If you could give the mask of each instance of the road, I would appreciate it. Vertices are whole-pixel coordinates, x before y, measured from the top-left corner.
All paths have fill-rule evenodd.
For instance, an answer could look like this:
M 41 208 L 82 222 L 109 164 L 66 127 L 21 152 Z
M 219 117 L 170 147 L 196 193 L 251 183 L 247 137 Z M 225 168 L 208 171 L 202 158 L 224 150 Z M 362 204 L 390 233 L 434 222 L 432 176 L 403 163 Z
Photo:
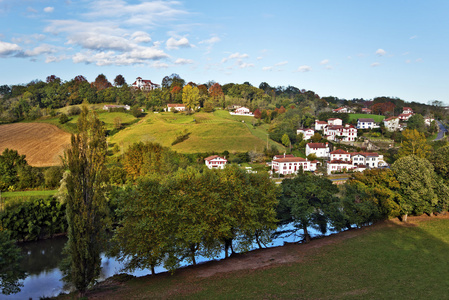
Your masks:
M 448 131 L 440 121 L 436 121 L 439 127 L 439 131 L 437 137 L 434 141 L 437 141 L 442 139 Z

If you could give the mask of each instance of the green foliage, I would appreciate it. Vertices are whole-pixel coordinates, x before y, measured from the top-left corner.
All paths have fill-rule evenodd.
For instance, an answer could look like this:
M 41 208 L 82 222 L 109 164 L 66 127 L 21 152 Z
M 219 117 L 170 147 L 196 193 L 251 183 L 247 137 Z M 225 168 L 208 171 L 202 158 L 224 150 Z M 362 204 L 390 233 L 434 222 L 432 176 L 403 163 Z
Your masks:
M 26 275 L 20 268 L 20 258 L 21 260 L 20 249 L 13 243 L 15 242 L 11 239 L 8 231 L 0 228 L 0 288 L 3 295 L 8 295 L 20 292 L 20 289 L 23 285 L 19 280 L 25 279 Z
M 23 167 L 27 165 L 26 158 L 25 160 L 25 155 L 19 155 L 17 151 L 10 149 L 6 148 L 0 156 L 0 191 L 6 191 L 9 187 L 13 187 L 19 180 L 18 175 L 18 170 Z
M 12 238 L 16 240 L 27 240 L 25 241 L 35 240 L 46 237 L 50 237 L 56 234 L 65 232 L 67 228 L 65 214 L 66 205 L 51 197 L 47 198 L 40 198 L 17 202 L 8 202 L 4 210 L 0 214 L 1 223 L 5 229 L 9 230 Z
M 61 114 L 59 118 L 59 122 L 60 124 L 64 124 L 68 122 L 69 120 L 68 116 L 65 114 Z
M 414 114 L 408 119 L 407 124 L 407 129 L 410 130 L 416 130 L 419 132 L 424 132 L 426 128 L 425 122 L 424 121 L 424 117 L 420 114 Z
M 407 129 L 402 132 L 403 139 L 401 147 L 398 152 L 398 157 L 402 157 L 406 156 L 413 155 L 417 156 L 421 158 L 426 158 L 430 153 L 431 147 L 428 143 L 423 133 L 418 132 L 416 129 L 411 130 Z
M 79 292 L 82 297 L 87 289 L 100 274 L 101 261 L 100 254 L 101 248 L 105 240 L 105 232 L 107 209 L 104 191 L 106 179 L 105 158 L 107 149 L 104 128 L 95 114 L 89 111 L 84 105 L 77 124 L 80 134 L 72 135 L 71 148 L 66 151 L 64 159 L 64 165 L 69 171 L 66 181 L 68 193 L 66 199 L 67 206 L 68 240 L 64 251 L 67 256 L 66 267 L 63 271 L 65 281 L 72 283 Z
M 236 247 L 247 251 L 254 240 L 261 245 L 268 242 L 270 234 L 275 228 L 275 212 L 277 188 L 266 175 L 249 174 L 239 168 L 231 166 L 222 170 L 214 170 L 204 169 L 200 171 L 190 167 L 185 170 L 181 170 L 162 180 L 157 176 L 141 178 L 135 187 L 129 186 L 122 190 L 118 190 L 113 193 L 113 198 L 117 199 L 120 224 L 117 228 L 113 238 L 113 253 L 123 260 L 128 259 L 127 269 L 157 266 L 161 264 L 173 271 L 183 259 L 195 264 L 195 257 L 198 253 L 211 258 L 221 251 L 224 243 L 226 251 L 232 247 L 233 241 L 238 241 Z
M 430 214 L 443 210 L 447 210 L 449 195 L 448 187 L 439 179 L 434 171 L 432 164 L 427 159 L 412 155 L 403 157 L 397 160 L 391 167 L 400 185 L 399 191 L 402 201 L 400 202 L 401 214 L 406 219 L 408 214 L 420 215 L 424 213 Z
M 335 195 L 338 191 L 337 186 L 333 185 L 331 181 L 325 178 L 316 176 L 308 173 L 299 173 L 294 179 L 284 179 L 281 184 L 282 192 L 278 209 L 278 218 L 284 223 L 293 222 L 296 228 L 304 230 L 304 238 L 306 242 L 310 241 L 310 236 L 308 232 L 308 227 L 313 226 L 325 233 L 327 229 L 328 222 L 332 224 L 338 229 L 342 229 L 341 221 L 342 217 L 339 214 L 339 200 Z
M 186 128 L 183 133 L 179 134 L 176 138 L 172 143 L 171 146 L 172 144 L 172 146 L 182 142 L 188 139 L 191 133 L 192 132 L 188 132 Z

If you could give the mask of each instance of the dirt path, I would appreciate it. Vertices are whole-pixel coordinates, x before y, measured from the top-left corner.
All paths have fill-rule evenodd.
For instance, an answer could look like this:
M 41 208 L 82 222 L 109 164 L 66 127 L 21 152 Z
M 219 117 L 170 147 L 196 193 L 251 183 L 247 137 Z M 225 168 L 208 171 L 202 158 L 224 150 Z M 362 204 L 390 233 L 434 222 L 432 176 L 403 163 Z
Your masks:
M 62 156 L 65 150 L 70 144 L 70 134 L 63 131 L 54 125 L 43 123 L 17 123 L 13 124 L 0 125 L 0 154 L 7 148 L 17 150 L 22 155 L 26 155 L 27 162 L 32 166 L 39 167 L 60 165 L 61 163 L 60 156 Z

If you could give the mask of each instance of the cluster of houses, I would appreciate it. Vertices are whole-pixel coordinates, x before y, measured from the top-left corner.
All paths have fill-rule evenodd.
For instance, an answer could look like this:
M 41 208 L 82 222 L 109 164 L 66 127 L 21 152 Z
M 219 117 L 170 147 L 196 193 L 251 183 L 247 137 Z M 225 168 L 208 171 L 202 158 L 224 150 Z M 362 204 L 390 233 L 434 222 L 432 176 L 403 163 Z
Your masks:
M 315 129 L 305 128 L 297 130 L 297 134 L 303 133 L 303 139 L 306 140 L 310 139 L 314 134 L 316 129 L 318 131 L 323 131 L 324 136 L 327 140 L 336 141 L 345 141 L 349 142 L 357 140 L 357 129 L 353 126 L 348 124 L 342 125 L 342 120 L 338 118 L 330 118 L 327 122 L 323 121 L 315 120 Z

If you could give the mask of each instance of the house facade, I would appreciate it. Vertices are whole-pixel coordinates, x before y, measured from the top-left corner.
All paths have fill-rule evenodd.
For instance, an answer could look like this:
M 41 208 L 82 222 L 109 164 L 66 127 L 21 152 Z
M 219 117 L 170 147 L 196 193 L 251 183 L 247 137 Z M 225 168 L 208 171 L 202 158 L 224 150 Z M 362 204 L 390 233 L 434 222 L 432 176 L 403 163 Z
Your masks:
M 347 124 L 344 126 L 340 125 L 336 125 L 328 126 L 324 128 L 324 134 L 328 140 L 337 141 L 343 141 L 348 142 L 355 141 L 357 138 L 357 130 L 354 126 Z
M 359 152 L 349 153 L 343 150 L 339 149 L 330 153 L 330 159 L 327 163 L 327 172 L 329 175 L 334 172 L 351 171 L 363 171 L 368 168 L 377 168 L 387 166 L 383 159 L 383 155 L 373 152 Z
M 314 134 L 315 132 L 313 129 L 305 128 L 301 129 L 297 129 L 297 134 L 298 136 L 301 132 L 303 135 L 303 139 L 306 140 L 310 139 Z
M 324 128 L 329 124 L 325 121 L 320 121 L 316 120 L 315 123 L 315 130 L 324 130 Z
M 408 119 L 414 114 L 412 113 L 403 113 L 399 115 L 398 118 L 402 121 L 408 121 Z
M 388 118 L 383 120 L 383 123 L 386 130 L 392 132 L 400 130 L 399 118 L 394 116 Z
M 427 126 L 430 126 L 431 124 L 434 120 L 434 118 L 429 117 L 425 117 L 427 118 L 424 118 L 424 121 Z
M 224 169 L 224 168 L 226 165 L 227 161 L 225 157 L 224 158 L 217 155 L 212 155 L 214 156 L 210 156 L 204 159 L 206 166 L 210 169 Z
M 343 125 L 342 120 L 343 119 L 335 118 L 329 118 L 327 122 L 329 126 L 338 125 Z
M 271 163 L 271 168 L 272 174 L 279 173 L 277 174 L 288 175 L 296 174 L 300 171 L 315 171 L 317 167 L 317 161 L 312 161 L 299 157 L 284 157 L 275 159 Z
M 311 155 L 309 154 L 314 154 L 318 157 L 326 158 L 329 157 L 329 147 L 328 143 L 309 143 L 307 144 L 306 145 L 306 156 Z
M 350 113 L 350 110 L 348 108 L 344 107 L 339 107 L 341 108 L 333 109 L 332 112 L 337 113 Z
M 135 82 L 132 85 L 132 87 L 147 91 L 153 90 L 160 87 L 159 85 L 152 82 L 150 81 L 152 80 L 145 80 L 140 77 L 137 77 Z
M 331 152 L 330 153 L 330 161 L 338 160 L 340 161 L 351 162 L 351 154 L 348 152 L 341 149 L 338 149 Z
M 183 104 L 167 104 L 167 108 L 163 109 L 166 111 L 173 111 L 175 110 L 180 111 L 184 111 L 186 110 L 186 106 Z
M 362 108 L 361 111 L 362 113 L 367 114 L 371 114 L 372 110 L 368 108 Z
M 401 113 L 406 114 L 412 114 L 414 113 L 412 109 L 409 107 L 403 107 L 403 112 Z
M 357 122 L 357 129 L 371 129 L 376 128 L 376 124 L 372 118 L 359 118 Z

